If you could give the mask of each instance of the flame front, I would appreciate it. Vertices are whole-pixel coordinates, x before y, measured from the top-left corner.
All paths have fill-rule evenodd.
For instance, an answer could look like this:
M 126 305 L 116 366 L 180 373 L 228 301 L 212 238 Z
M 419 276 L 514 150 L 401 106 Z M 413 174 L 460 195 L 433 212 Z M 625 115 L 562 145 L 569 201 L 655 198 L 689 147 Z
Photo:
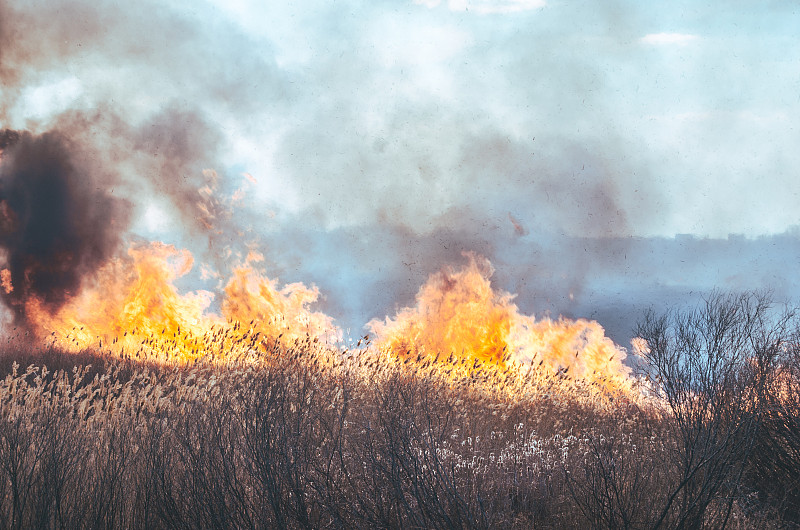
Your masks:
M 469 254 L 470 264 L 460 271 L 447 268 L 431 276 L 417 294 L 417 307 L 403 309 L 392 319 L 388 318 L 383 322 L 373 320 L 367 325 L 377 337 L 377 344 L 399 355 L 420 354 L 430 355 L 455 353 L 460 356 L 498 363 L 504 361 L 516 309 L 511 295 L 493 292 L 488 279 L 493 272 L 488 261 Z
M 319 290 L 315 287 L 310 288 L 301 283 L 292 283 L 278 290 L 276 281 L 263 276 L 253 269 L 250 264 L 235 269 L 232 277 L 225 288 L 225 298 L 222 305 L 222 311 L 228 321 L 244 323 L 249 323 L 250 328 L 264 336 L 276 341 L 279 334 L 285 341 L 296 341 L 308 337 L 319 339 L 323 337 L 336 342 L 340 337 L 331 317 L 321 312 L 310 311 L 307 307 L 319 299 Z
M 336 337 L 337 331 L 331 318 L 307 307 L 317 299 L 318 290 L 294 283 L 278 291 L 275 281 L 262 276 L 248 262 L 235 270 L 225 289 L 221 316 L 209 311 L 215 295 L 207 290 L 181 294 L 174 284 L 175 280 L 187 274 L 194 264 L 191 252 L 158 242 L 129 249 L 127 258 L 115 258 L 104 266 L 79 294 L 54 313 L 48 312 L 40 301 L 33 299 L 26 304 L 27 317 L 42 339 L 50 335 L 63 346 L 76 350 L 97 346 L 106 347 L 122 353 L 126 351 L 158 358 L 176 358 L 186 360 L 209 353 L 212 344 L 216 347 L 222 344 L 228 348 L 249 338 L 251 347 L 273 341 L 289 342 L 307 336 L 318 338 L 323 336 Z M 245 330 L 241 324 L 249 321 L 250 325 Z
M 342 337 L 329 315 L 309 309 L 319 296 L 317 288 L 295 283 L 279 288 L 277 282 L 260 274 L 254 265 L 264 258 L 252 252 L 241 266 L 235 268 L 223 291 L 219 315 L 210 310 L 216 296 L 208 291 L 179 292 L 174 283 L 194 266 L 191 253 L 160 242 L 130 248 L 126 256 L 112 259 L 83 285 L 82 291 L 53 313 L 36 298 L 26 301 L 26 316 L 42 340 L 48 337 L 73 350 L 96 347 L 158 359 L 191 359 L 217 351 L 221 355 L 306 340 L 338 341 Z M 489 282 L 494 270 L 487 259 L 468 253 L 469 263 L 461 269 L 446 268 L 430 277 L 417 294 L 417 306 L 400 310 L 395 317 L 367 324 L 376 337 L 375 345 L 401 358 L 448 356 L 466 360 L 478 360 L 503 368 L 514 362 L 539 367 L 545 372 L 616 388 L 628 382 L 630 370 L 622 363 L 627 353 L 605 336 L 603 328 L 594 320 L 538 319 L 520 313 L 510 293 L 495 291 Z
M 395 317 L 381 321 L 373 320 L 367 325 L 376 336 L 376 345 L 401 356 L 453 356 L 504 365 L 511 362 L 539 365 L 567 377 L 601 383 L 605 386 L 620 387 L 628 382 L 630 370 L 622 363 L 627 353 L 605 336 L 602 326 L 594 321 L 545 318 L 537 321 L 534 317 L 520 314 L 511 294 L 493 290 L 489 280 L 494 271 L 487 259 L 468 253 L 469 264 L 458 270 L 447 268 L 432 276 L 417 294 L 415 307 L 401 309 Z

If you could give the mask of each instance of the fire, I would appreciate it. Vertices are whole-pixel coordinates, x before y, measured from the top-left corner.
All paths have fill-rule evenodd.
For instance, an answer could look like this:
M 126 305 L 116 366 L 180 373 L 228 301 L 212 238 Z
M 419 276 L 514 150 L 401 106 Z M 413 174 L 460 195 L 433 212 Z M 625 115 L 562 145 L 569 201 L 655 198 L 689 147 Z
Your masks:
M 131 247 L 126 255 L 112 259 L 83 284 L 81 291 L 56 311 L 35 298 L 26 302 L 25 315 L 38 336 L 73 350 L 99 347 L 102 351 L 154 360 L 190 360 L 205 355 L 229 356 L 305 341 L 339 342 L 342 336 L 329 315 L 309 309 L 319 298 L 319 290 L 296 282 L 279 288 L 277 281 L 264 276 L 255 266 L 264 258 L 254 251 L 234 270 L 222 289 L 218 315 L 211 310 L 216 295 L 208 291 L 180 292 L 174 283 L 193 269 L 193 254 L 162 242 Z M 431 276 L 418 292 L 416 306 L 400 310 L 395 317 L 369 323 L 378 350 L 389 352 L 399 359 L 419 358 L 444 358 L 481 361 L 502 369 L 515 365 L 537 367 L 541 373 L 594 383 L 611 388 L 622 388 L 629 380 L 629 370 L 623 363 L 627 351 L 614 345 L 597 321 L 537 318 L 520 313 L 510 293 L 494 290 L 489 282 L 494 270 L 488 260 L 470 253 L 468 264 L 459 269 L 449 267 Z
M 470 262 L 467 267 L 459 271 L 448 268 L 430 277 L 417 294 L 417 307 L 402 309 L 394 319 L 387 318 L 384 322 L 373 320 L 367 325 L 378 338 L 377 344 L 400 355 L 450 353 L 491 362 L 502 362 L 507 353 L 507 340 L 510 335 L 516 309 L 509 294 L 493 292 L 487 278 L 493 273 L 488 261 L 469 255 Z
M 0 271 L 0 284 L 6 293 L 9 294 L 13 292 L 13 286 L 11 280 L 11 273 L 9 269 L 5 268 Z
M 63 346 L 76 350 L 98 346 L 119 352 L 159 359 L 164 357 L 187 360 L 210 353 L 212 346 L 231 354 L 237 344 L 246 343 L 251 347 L 295 340 L 305 337 L 335 337 L 337 332 L 330 317 L 307 308 L 319 297 L 316 288 L 308 288 L 300 284 L 292 284 L 279 290 L 275 281 L 262 276 L 249 262 L 235 270 L 225 289 L 221 316 L 208 311 L 215 297 L 210 291 L 179 292 L 174 282 L 189 272 L 194 264 L 191 252 L 158 242 L 129 249 L 127 257 L 112 259 L 85 285 L 80 293 L 54 313 L 49 313 L 40 301 L 30 300 L 26 307 L 26 314 L 41 338 L 51 336 Z
M 489 282 L 494 270 L 487 259 L 468 253 L 469 264 L 458 270 L 449 267 L 431 276 L 418 292 L 415 307 L 401 309 L 395 317 L 382 321 L 373 320 L 367 325 L 376 336 L 376 345 L 401 356 L 453 356 L 503 365 L 513 362 L 543 366 L 553 372 L 569 377 L 616 387 L 628 381 L 630 370 L 622 363 L 627 353 L 605 336 L 602 326 L 595 321 L 545 318 L 537 321 L 534 317 L 520 314 L 511 294 L 494 290 Z
M 53 313 L 46 304 L 34 298 L 25 305 L 26 316 L 41 340 L 49 337 L 61 345 L 76 350 L 94 347 L 149 358 L 190 360 L 213 352 L 226 356 L 247 349 L 269 348 L 278 343 L 289 344 L 304 340 L 338 341 L 342 338 L 331 317 L 308 308 L 319 299 L 319 290 L 296 282 L 279 288 L 277 281 L 266 277 L 255 268 L 264 257 L 252 251 L 223 286 L 218 315 L 211 310 L 216 295 L 208 291 L 180 292 L 174 283 L 192 269 L 194 260 L 191 253 L 159 242 L 131 247 L 125 256 L 112 259 L 85 283 L 81 291 Z M 449 356 L 466 360 L 479 360 L 502 368 L 514 364 L 543 366 L 546 373 L 618 387 L 628 380 L 629 370 L 623 362 L 627 352 L 610 341 L 597 321 L 537 318 L 519 313 L 512 294 L 493 290 L 489 280 L 494 271 L 488 260 L 470 253 L 467 265 L 459 269 L 447 268 L 431 276 L 418 292 L 416 306 L 400 310 L 394 318 L 370 322 L 367 327 L 376 335 L 375 346 L 400 358 Z
M 222 305 L 222 312 L 229 321 L 244 323 L 250 322 L 250 328 L 275 341 L 279 333 L 285 341 L 300 341 L 306 336 L 317 338 L 324 337 L 333 342 L 341 339 L 331 317 L 321 312 L 312 312 L 306 308 L 319 299 L 319 290 L 315 287 L 310 288 L 301 283 L 292 283 L 279 290 L 276 281 L 264 277 L 248 265 L 235 269 L 232 277 L 225 288 L 225 298 Z
M 338 343 L 342 335 L 328 315 L 310 308 L 320 297 L 319 289 L 296 282 L 282 287 L 257 269 L 264 256 L 251 251 L 224 282 L 219 272 L 201 264 L 202 279 L 220 279 L 218 292 L 202 291 L 181 292 L 175 285 L 195 264 L 191 252 L 160 243 L 134 245 L 126 254 L 117 255 L 130 213 L 128 203 L 104 188 L 105 176 L 93 183 L 90 170 L 73 151 L 76 144 L 57 131 L 39 135 L 6 131 L 0 133 L 0 156 L 5 156 L 0 177 L 0 300 L 14 312 L 14 322 L 21 322 L 39 338 L 76 350 L 92 348 L 148 358 L 189 360 L 208 355 L 230 356 L 308 340 Z M 377 337 L 375 344 L 404 362 L 412 356 L 434 360 L 438 355 L 485 362 L 492 367 L 506 368 L 514 364 L 543 367 L 541 373 L 613 385 L 627 380 L 626 351 L 613 344 L 596 321 L 540 318 L 520 314 L 512 294 L 493 290 L 489 280 L 494 270 L 487 259 L 470 254 L 468 264 L 460 269 L 447 268 L 432 276 L 419 290 L 416 306 L 401 310 L 392 318 L 366 324 Z M 182 214 L 192 213 L 208 235 L 224 235 L 232 223 L 234 205 L 245 196 L 241 188 L 228 198 L 220 194 L 219 176 L 208 169 L 194 196 L 179 185 Z M 510 212 L 508 216 L 518 236 L 527 231 Z

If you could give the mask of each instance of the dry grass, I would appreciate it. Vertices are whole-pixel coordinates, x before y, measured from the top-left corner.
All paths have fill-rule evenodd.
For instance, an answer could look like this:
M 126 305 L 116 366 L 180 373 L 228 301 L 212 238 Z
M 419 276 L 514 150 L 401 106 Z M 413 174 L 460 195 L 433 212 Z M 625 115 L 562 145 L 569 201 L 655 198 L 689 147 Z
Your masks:
M 340 353 L 308 340 L 224 355 L 224 346 L 211 345 L 210 354 L 187 363 L 157 361 L 85 351 L 79 354 L 9 343 L 0 355 L 0 497 L 0 528 L 650 528 L 663 519 L 662 527 L 680 526 L 682 506 L 667 504 L 681 479 L 681 444 L 667 409 L 637 392 L 612 393 L 593 385 L 519 366 L 500 369 L 493 365 L 450 359 L 400 359 L 372 350 Z M 736 528 L 792 526 L 779 507 L 752 485 L 766 478 L 753 472 L 753 480 L 724 484 L 694 524 L 711 529 L 723 525 Z M 783 408 L 772 416 L 787 415 L 797 423 L 797 411 Z

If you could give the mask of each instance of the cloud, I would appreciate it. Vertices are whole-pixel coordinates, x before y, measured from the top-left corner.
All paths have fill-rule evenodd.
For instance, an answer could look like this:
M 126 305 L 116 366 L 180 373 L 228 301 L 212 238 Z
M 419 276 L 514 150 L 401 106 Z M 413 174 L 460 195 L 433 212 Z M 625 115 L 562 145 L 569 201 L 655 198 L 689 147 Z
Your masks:
M 453 11 L 469 11 L 481 14 L 502 14 L 518 12 L 541 8 L 546 5 L 546 0 L 449 0 L 448 5 L 449 9 Z M 413 0 L 415 5 L 423 5 L 429 8 L 434 8 L 441 4 L 441 0 Z
M 413 0 L 414 5 L 422 5 L 429 8 L 433 8 L 438 6 L 441 3 L 440 0 Z
M 472 42 L 470 33 L 453 26 L 443 26 L 431 24 L 422 24 L 416 25 L 411 32 L 406 24 L 399 22 L 395 16 L 383 18 L 374 24 L 368 38 L 375 45 L 376 59 L 385 67 L 422 68 L 433 65 L 437 65 L 453 58 L 462 52 Z
M 662 32 L 660 33 L 652 33 L 640 38 L 643 43 L 654 45 L 673 45 L 684 46 L 689 44 L 698 40 L 699 36 L 691 34 L 679 33 Z

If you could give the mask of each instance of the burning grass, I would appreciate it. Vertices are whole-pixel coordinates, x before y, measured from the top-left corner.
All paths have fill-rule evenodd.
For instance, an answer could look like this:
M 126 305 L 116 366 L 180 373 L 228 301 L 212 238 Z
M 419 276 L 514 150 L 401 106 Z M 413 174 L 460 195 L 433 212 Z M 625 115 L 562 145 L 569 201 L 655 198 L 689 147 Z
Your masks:
M 89 348 L 108 349 L 121 356 L 134 356 L 140 359 L 176 359 L 190 361 L 210 353 L 232 355 L 271 348 L 278 342 L 286 347 L 309 336 L 332 345 L 343 338 L 330 317 L 310 308 L 320 295 L 317 289 L 297 283 L 281 287 L 254 267 L 261 257 L 252 253 L 241 266 L 235 267 L 221 294 L 219 315 L 208 311 L 215 294 L 205 291 L 180 293 L 174 282 L 192 268 L 193 259 L 190 252 L 160 243 L 131 247 L 127 256 L 111 259 L 84 283 L 79 293 L 55 309 L 33 296 L 24 303 L 25 323 L 40 340 L 74 352 Z M 434 365 L 443 356 L 468 363 L 495 364 L 502 369 L 522 364 L 542 366 L 540 370 L 616 389 L 630 386 L 630 369 L 623 363 L 627 352 L 608 339 L 597 321 L 537 318 L 519 313 L 511 294 L 492 289 L 490 262 L 469 253 L 467 265 L 459 269 L 446 268 L 431 277 L 419 290 L 416 306 L 399 310 L 395 317 L 368 323 L 379 348 L 405 360 L 423 359 Z
M 606 337 L 603 329 L 596 321 L 537 318 L 519 313 L 512 294 L 493 289 L 489 280 L 494 271 L 488 260 L 473 254 L 467 254 L 468 264 L 460 269 L 448 267 L 430 277 L 417 294 L 415 307 L 402 308 L 394 318 L 370 322 L 368 326 L 378 338 L 378 345 L 402 357 L 435 357 L 444 353 L 459 358 L 497 364 L 502 367 L 517 363 L 542 366 L 541 370 L 617 389 L 629 386 L 630 369 L 623 363 L 627 353 Z
M 262 275 L 253 266 L 258 256 L 250 258 L 234 270 L 225 287 L 221 316 L 207 311 L 215 295 L 207 291 L 181 293 L 174 284 L 175 280 L 188 273 L 194 263 L 191 253 L 161 242 L 130 248 L 127 256 L 112 259 L 87 280 L 80 292 L 53 312 L 34 297 L 26 302 L 25 320 L 39 339 L 68 350 L 77 351 L 89 348 L 108 349 L 122 356 L 135 356 L 146 359 L 168 359 L 193 360 L 214 351 L 229 354 L 248 350 L 236 346 L 258 342 L 271 345 L 277 341 L 288 344 L 309 335 L 336 340 L 338 333 L 330 317 L 308 308 L 318 297 L 318 290 L 299 284 L 291 284 L 279 289 L 274 281 Z

